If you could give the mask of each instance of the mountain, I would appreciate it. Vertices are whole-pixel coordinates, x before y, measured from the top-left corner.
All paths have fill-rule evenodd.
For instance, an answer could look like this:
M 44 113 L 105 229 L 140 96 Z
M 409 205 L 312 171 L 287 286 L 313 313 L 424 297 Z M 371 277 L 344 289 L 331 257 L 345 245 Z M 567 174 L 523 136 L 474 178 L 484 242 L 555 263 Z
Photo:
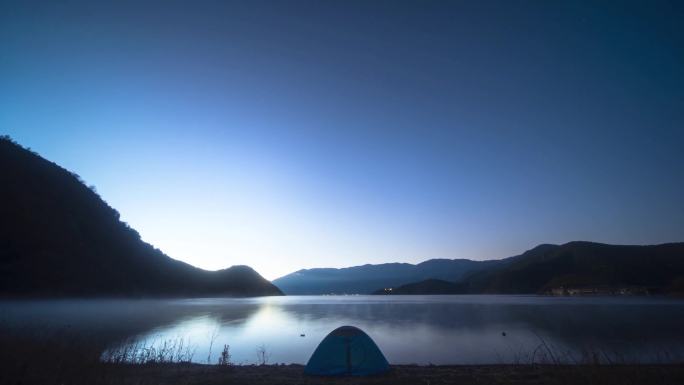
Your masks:
M 428 279 L 438 279 L 455 282 L 460 280 L 469 274 L 490 269 L 506 262 L 502 261 L 475 261 L 464 259 L 432 259 L 415 265 L 406 263 L 390 263 L 374 265 L 370 264 L 345 268 L 320 268 L 300 270 L 277 279 L 272 282 L 288 295 L 315 294 L 369 294 L 380 288 L 396 287 L 404 284 L 421 281 Z
M 340 269 L 319 269 L 301 270 L 273 281 L 287 294 L 363 293 L 384 293 L 384 288 L 392 288 L 392 294 L 450 294 L 456 291 L 478 294 L 571 294 L 592 293 L 597 294 L 684 293 L 684 243 L 639 246 L 625 245 L 612 245 L 589 242 L 577 241 L 560 245 L 542 244 L 517 256 L 492 261 L 450 260 L 443 259 L 431 260 L 415 265 L 395 263 L 359 266 Z
M 159 250 L 141 240 L 139 234 L 119 219 L 119 213 L 102 200 L 94 190 L 86 186 L 78 176 L 18 145 L 7 137 L 0 137 L 0 296 L 166 296 L 281 295 L 281 291 L 248 266 L 237 266 L 214 272 L 206 271 L 168 257 Z
M 376 291 L 372 294 L 385 295 L 410 295 L 459 294 L 466 294 L 468 289 L 466 285 L 462 283 L 455 283 L 437 279 L 429 279 L 420 282 L 403 285 L 393 288 L 384 288 Z
M 609 293 L 621 288 L 629 291 L 646 289 L 651 292 L 680 292 L 684 281 L 684 243 L 673 243 L 658 245 L 637 246 L 627 245 L 612 245 L 589 242 L 576 241 L 560 245 L 541 245 L 518 256 L 510 258 L 507 264 L 491 270 L 478 272 L 468 277 L 466 281 L 470 292 L 480 293 L 528 294 L 553 292 L 565 288 L 582 288 Z

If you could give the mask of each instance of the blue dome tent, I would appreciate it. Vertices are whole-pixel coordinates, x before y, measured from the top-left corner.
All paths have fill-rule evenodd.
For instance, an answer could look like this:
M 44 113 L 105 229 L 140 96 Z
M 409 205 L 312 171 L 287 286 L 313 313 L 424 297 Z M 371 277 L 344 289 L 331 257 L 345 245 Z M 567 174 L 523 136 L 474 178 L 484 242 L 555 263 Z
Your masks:
M 364 331 L 352 326 L 343 326 L 334 330 L 323 339 L 310 358 L 304 370 L 305 374 L 314 375 L 346 375 L 359 376 L 383 373 L 389 370 L 388 362 L 373 340 Z

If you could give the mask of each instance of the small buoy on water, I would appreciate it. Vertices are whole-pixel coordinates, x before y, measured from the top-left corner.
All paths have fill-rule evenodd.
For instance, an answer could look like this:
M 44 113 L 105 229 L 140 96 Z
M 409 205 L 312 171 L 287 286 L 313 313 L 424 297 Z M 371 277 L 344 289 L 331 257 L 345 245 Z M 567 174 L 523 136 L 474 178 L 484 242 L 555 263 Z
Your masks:
M 301 333 L 303 334 L 300 334 L 300 337 L 305 337 L 305 334 Z
M 502 336 L 506 336 L 506 332 L 502 332 Z

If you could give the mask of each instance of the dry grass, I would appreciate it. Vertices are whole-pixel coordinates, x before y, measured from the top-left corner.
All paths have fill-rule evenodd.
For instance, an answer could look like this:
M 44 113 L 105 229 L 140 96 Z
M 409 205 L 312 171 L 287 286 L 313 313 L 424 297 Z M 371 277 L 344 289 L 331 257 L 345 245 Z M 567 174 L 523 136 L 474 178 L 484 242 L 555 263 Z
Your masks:
M 190 363 L 193 359 L 196 348 L 182 338 L 164 340 L 159 342 L 155 341 L 145 342 L 127 342 L 115 348 L 106 350 L 101 356 L 101 360 L 106 363 L 119 364 L 125 363 L 132 364 Z

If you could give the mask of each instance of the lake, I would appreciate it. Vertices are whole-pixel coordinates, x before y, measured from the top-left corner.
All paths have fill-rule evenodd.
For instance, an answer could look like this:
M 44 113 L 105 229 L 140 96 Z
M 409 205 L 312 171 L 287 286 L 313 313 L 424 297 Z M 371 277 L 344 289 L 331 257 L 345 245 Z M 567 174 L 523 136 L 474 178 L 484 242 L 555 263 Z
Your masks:
M 264 352 L 269 363 L 305 363 L 324 336 L 340 325 L 354 325 L 368 332 L 392 364 L 491 364 L 557 360 L 573 363 L 593 355 L 605 361 L 626 362 L 680 362 L 684 356 L 684 300 L 652 297 L 555 297 L 499 295 L 456 295 L 452 296 L 311 296 L 162 300 L 90 300 L 0 301 L 0 331 L 12 333 L 33 333 L 46 336 L 64 331 L 104 339 L 111 353 L 124 345 L 153 346 L 182 342 L 192 354 L 192 361 L 200 363 L 215 362 L 224 344 L 229 345 L 232 363 L 251 364 L 258 361 L 257 350 Z

